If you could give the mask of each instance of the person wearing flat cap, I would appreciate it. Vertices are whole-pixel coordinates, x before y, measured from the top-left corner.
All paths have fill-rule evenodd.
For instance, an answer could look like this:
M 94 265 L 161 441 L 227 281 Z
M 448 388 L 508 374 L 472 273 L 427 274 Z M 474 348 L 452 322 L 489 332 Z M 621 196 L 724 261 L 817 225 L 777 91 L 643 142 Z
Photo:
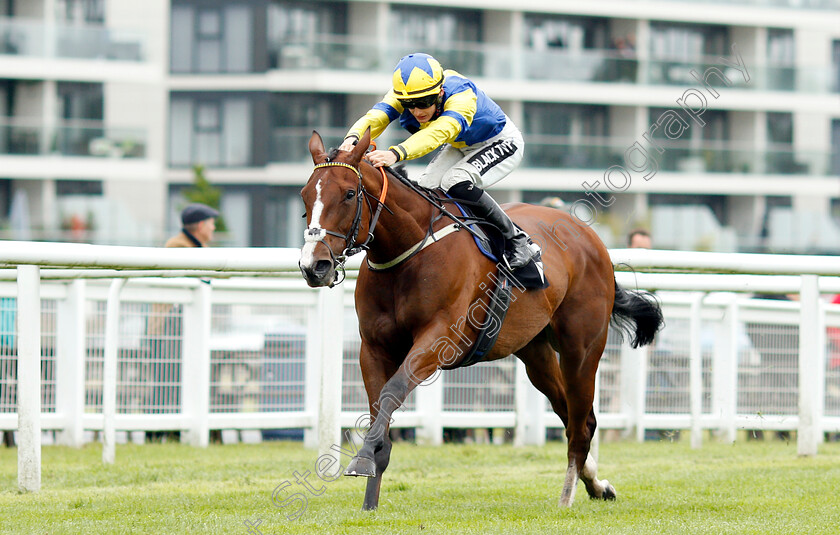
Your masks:
M 215 221 L 219 216 L 219 212 L 209 206 L 199 203 L 194 203 L 185 207 L 181 213 L 181 218 L 183 227 L 180 233 L 166 241 L 165 247 L 206 247 L 212 240 L 215 229 Z
M 180 305 L 157 303 L 152 305 L 148 319 L 146 331 L 149 363 L 146 370 L 148 385 L 145 392 L 145 404 L 155 412 L 165 412 L 171 408 L 180 408 L 180 391 L 175 385 L 179 383 L 182 376 L 181 369 L 182 310 Z M 182 228 L 180 232 L 166 241 L 165 247 L 205 247 L 212 241 L 216 226 L 215 221 L 219 216 L 219 212 L 206 204 L 194 203 L 184 208 L 181 213 Z M 150 442 L 167 441 L 180 442 L 180 435 L 179 431 L 163 431 L 147 430 L 146 440 Z

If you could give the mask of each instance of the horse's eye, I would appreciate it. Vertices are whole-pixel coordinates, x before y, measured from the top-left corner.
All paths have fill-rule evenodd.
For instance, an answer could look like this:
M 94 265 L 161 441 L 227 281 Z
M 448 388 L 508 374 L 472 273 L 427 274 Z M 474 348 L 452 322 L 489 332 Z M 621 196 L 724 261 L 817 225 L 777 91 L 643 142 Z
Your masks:
M 307 215 L 306 212 L 304 212 L 301 217 L 304 219 L 306 219 Z
M 354 190 L 348 190 L 345 195 L 345 198 L 349 200 L 350 199 L 354 198 L 354 197 L 356 193 Z

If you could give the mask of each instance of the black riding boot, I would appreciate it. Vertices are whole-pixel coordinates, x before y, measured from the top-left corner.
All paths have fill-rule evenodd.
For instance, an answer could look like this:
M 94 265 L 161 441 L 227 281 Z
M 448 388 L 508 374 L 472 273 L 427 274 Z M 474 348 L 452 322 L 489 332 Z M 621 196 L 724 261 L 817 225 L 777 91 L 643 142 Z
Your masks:
M 511 270 L 517 269 L 527 265 L 539 249 L 538 246 L 530 244 L 528 235 L 517 227 L 491 196 L 470 182 L 464 181 L 453 186 L 448 190 L 449 194 L 458 199 L 469 201 L 476 215 L 484 218 L 499 229 L 506 241 L 506 250 L 504 254 L 505 260 Z

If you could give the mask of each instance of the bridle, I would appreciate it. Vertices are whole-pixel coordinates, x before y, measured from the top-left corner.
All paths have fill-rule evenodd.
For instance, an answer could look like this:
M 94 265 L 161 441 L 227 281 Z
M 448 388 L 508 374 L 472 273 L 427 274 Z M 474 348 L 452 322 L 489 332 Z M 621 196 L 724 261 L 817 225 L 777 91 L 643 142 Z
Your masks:
M 358 176 L 358 186 L 356 191 L 357 205 L 352 225 L 346 234 L 335 231 L 317 227 L 305 229 L 304 237 L 305 243 L 320 242 L 329 250 L 336 271 L 342 274 L 341 278 L 337 278 L 330 284 L 330 288 L 343 281 L 346 275 L 344 265 L 348 257 L 369 249 L 369 244 L 374 240 L 374 231 L 383 207 L 391 212 L 385 205 L 388 187 L 388 178 L 383 168 L 379 168 L 383 178 L 383 184 L 382 191 L 378 199 L 366 191 L 363 184 L 363 178 L 360 168 L 344 162 L 328 161 L 314 165 L 314 169 L 330 167 L 343 167 L 351 170 Z M 363 209 L 363 198 L 367 202 L 369 211 L 373 214 L 368 229 L 367 237 L 363 243 L 357 243 L 358 234 L 360 229 Z M 338 256 L 324 239 L 328 234 L 345 240 L 345 248 Z M 370 199 L 376 200 L 377 204 L 375 211 L 371 208 Z

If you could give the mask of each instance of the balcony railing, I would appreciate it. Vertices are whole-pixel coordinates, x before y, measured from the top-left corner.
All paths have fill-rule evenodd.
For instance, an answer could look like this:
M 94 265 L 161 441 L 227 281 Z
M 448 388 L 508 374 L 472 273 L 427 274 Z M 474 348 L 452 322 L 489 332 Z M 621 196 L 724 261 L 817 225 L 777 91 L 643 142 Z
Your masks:
M 732 173 L 823 176 L 840 173 L 840 161 L 832 161 L 832 153 L 794 150 L 790 145 L 775 145 L 763 151 L 737 147 L 737 143 L 729 141 L 707 141 L 700 144 L 677 140 L 656 140 L 664 150 L 661 154 L 651 147 L 648 154 L 655 154 L 659 171 L 682 173 Z M 534 168 L 585 169 L 605 170 L 614 165 L 624 165 L 624 154 L 635 142 L 631 139 L 588 137 L 572 140 L 567 136 L 526 133 L 524 135 L 526 143 L 522 167 Z M 301 163 L 311 161 L 307 148 L 312 129 L 307 127 L 294 128 L 276 128 L 272 131 L 271 146 L 271 161 L 277 163 Z M 317 128 L 327 147 L 338 147 L 347 131 L 343 127 Z M 389 147 L 405 137 L 393 126 L 377 140 L 378 147 Z M 410 163 L 423 165 L 431 159 L 431 154 Z
M 109 127 L 100 121 L 65 121 L 53 127 L 10 118 L 0 119 L 0 155 L 46 155 L 107 157 L 118 158 L 144 158 L 146 154 L 147 133 L 142 129 L 130 129 Z
M 47 25 L 41 21 L 12 18 L 0 18 L 0 55 L 12 55 L 32 57 L 87 59 L 97 59 L 119 61 L 142 62 L 146 60 L 147 37 L 140 32 L 102 27 Z
M 809 67 L 789 65 L 755 65 L 748 63 L 740 68 L 746 70 L 749 76 L 748 82 L 743 74 L 734 67 L 726 67 L 719 57 L 708 56 L 687 61 L 683 59 L 661 59 L 642 62 L 645 79 L 638 82 L 653 85 L 674 85 L 683 87 L 698 86 L 699 82 L 691 72 L 702 78 L 709 68 L 715 68 L 724 74 L 735 88 L 771 91 L 793 91 L 811 93 L 838 92 L 837 81 L 832 79 L 832 70 L 825 67 Z M 725 86 L 719 75 L 709 73 L 709 81 L 711 85 L 720 88 Z
M 840 0 L 672 0 L 676 3 L 694 2 L 698 4 L 707 4 L 711 3 L 718 4 L 745 5 L 760 7 L 773 8 L 811 9 L 818 10 L 835 10 L 840 9 Z
M 656 158 L 659 171 L 683 173 L 730 173 L 825 176 L 840 172 L 830 153 L 814 151 L 799 151 L 788 145 L 774 146 L 765 151 L 741 148 L 731 141 L 707 141 L 699 145 L 688 141 L 657 141 L 664 150 L 661 154 L 651 147 L 648 152 Z M 530 168 L 606 169 L 614 165 L 624 165 L 624 152 L 634 144 L 633 139 L 622 142 L 609 138 L 586 138 L 572 142 L 565 136 L 538 135 L 525 133 L 526 148 L 522 165 Z
M 730 79 L 732 86 L 740 89 L 824 93 L 840 90 L 829 67 L 782 66 L 746 64 L 750 79 L 747 83 L 743 75 L 733 68 L 729 68 L 716 56 L 700 57 L 693 59 L 639 59 L 632 53 L 600 49 L 571 50 L 560 48 L 537 50 L 526 47 L 518 49 L 495 44 L 455 43 L 443 48 L 423 47 L 423 51 L 433 55 L 447 68 L 451 68 L 470 76 L 522 80 L 554 80 L 567 82 L 630 83 L 645 85 L 665 85 L 696 86 L 699 82 L 691 74 L 692 70 L 702 77 L 709 67 L 717 67 Z M 390 43 L 386 48 L 371 39 L 343 35 L 317 35 L 294 41 L 276 42 L 269 44 L 270 64 L 272 68 L 287 70 L 318 69 L 361 71 L 390 73 L 401 56 L 417 50 L 415 45 Z M 709 82 L 723 87 L 723 81 L 712 78 Z M 735 59 L 726 58 L 735 64 Z

